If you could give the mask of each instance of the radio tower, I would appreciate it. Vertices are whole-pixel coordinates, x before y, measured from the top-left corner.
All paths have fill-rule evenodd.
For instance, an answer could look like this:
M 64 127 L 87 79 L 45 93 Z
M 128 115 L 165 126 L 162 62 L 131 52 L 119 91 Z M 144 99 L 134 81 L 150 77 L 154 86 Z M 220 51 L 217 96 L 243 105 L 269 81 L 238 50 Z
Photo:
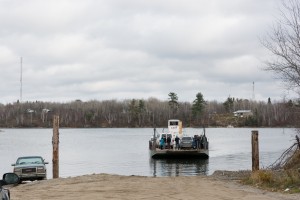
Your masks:
M 252 97 L 253 102 L 255 99 L 254 85 L 254 81 L 253 80 L 253 84 Z
M 22 102 L 22 58 L 21 56 L 20 61 L 21 72 L 20 77 L 20 102 Z

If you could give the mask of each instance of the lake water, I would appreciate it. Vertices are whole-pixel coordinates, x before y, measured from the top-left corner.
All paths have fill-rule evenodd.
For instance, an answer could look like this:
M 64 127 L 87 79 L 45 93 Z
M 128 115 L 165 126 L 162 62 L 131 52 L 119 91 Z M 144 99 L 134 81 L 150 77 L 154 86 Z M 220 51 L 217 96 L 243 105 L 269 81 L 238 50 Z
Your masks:
M 209 160 L 155 160 L 149 157 L 148 142 L 153 133 L 153 129 L 149 128 L 97 128 L 93 129 L 60 129 L 59 159 L 60 165 L 59 177 L 66 177 L 97 173 L 104 173 L 124 175 L 163 176 L 185 176 L 208 175 L 212 174 L 216 170 L 244 170 L 251 169 L 251 130 L 259 130 L 260 167 L 266 167 L 271 164 L 288 148 L 294 143 L 295 134 L 294 129 L 270 128 L 251 129 L 245 128 L 206 128 L 206 134 L 209 140 L 210 156 Z M 48 172 L 48 178 L 52 178 L 52 141 L 53 129 L 1 129 L 0 134 L 0 150 L 1 154 L 0 167 L 0 175 L 13 170 L 12 164 L 19 156 L 39 155 L 45 158 L 49 163 L 47 166 Z M 185 128 L 185 133 L 192 135 L 202 133 L 202 129 Z

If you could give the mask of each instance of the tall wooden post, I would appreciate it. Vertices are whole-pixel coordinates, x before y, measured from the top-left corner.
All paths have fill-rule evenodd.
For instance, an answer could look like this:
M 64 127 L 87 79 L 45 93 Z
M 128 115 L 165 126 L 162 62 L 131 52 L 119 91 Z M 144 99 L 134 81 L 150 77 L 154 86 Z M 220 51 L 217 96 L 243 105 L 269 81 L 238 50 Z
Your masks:
M 258 135 L 258 131 L 252 131 L 252 170 L 253 172 L 259 170 L 259 150 Z
M 54 114 L 53 121 L 53 136 L 52 140 L 53 148 L 53 160 L 52 158 L 53 166 L 53 179 L 55 178 L 59 178 L 59 116 L 55 115 Z

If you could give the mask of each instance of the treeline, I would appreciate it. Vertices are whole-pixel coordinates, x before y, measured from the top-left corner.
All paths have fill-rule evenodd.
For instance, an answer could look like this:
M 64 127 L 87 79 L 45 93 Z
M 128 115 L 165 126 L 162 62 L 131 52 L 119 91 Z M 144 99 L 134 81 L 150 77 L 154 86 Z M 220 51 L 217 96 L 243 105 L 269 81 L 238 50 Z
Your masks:
M 59 115 L 60 119 L 60 127 L 77 127 L 75 128 L 91 127 L 166 127 L 169 119 L 174 118 L 182 120 L 185 127 L 222 127 L 230 125 L 237 127 L 243 127 L 247 126 L 256 127 L 293 127 L 297 126 L 299 111 L 298 105 L 291 101 L 285 102 L 286 101 L 271 103 L 270 99 L 266 102 L 251 101 L 244 99 L 235 99 L 229 97 L 226 101 L 221 103 L 216 101 L 203 101 L 201 109 L 197 111 L 197 102 L 179 102 L 173 99 L 169 101 L 164 101 L 154 98 L 150 98 L 146 100 L 141 99 L 115 100 L 106 100 L 100 101 L 94 100 L 85 102 L 78 100 L 67 103 L 39 102 L 18 102 L 4 105 L 0 103 L 0 127 L 5 127 L 9 128 L 16 127 L 52 127 L 52 119 L 53 115 Z M 242 118 L 233 116 L 233 111 L 238 110 L 252 110 L 253 114 L 252 116 Z M 176 104 L 174 107 L 174 100 Z

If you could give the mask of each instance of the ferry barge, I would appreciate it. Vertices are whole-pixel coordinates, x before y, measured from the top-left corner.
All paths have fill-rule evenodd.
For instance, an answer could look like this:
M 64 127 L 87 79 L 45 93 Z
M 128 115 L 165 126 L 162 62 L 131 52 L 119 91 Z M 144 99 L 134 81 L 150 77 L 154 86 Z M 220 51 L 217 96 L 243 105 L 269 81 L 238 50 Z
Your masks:
M 162 131 L 161 133 L 158 133 L 154 127 L 154 134 L 149 141 L 149 150 L 151 158 L 190 158 L 209 159 L 209 143 L 205 133 L 205 128 L 203 134 L 197 135 L 192 136 L 184 135 L 182 131 L 182 122 L 176 119 L 168 120 L 168 128 L 167 132 Z M 176 140 L 179 141 L 176 145 Z M 190 137 L 190 142 L 189 140 Z

